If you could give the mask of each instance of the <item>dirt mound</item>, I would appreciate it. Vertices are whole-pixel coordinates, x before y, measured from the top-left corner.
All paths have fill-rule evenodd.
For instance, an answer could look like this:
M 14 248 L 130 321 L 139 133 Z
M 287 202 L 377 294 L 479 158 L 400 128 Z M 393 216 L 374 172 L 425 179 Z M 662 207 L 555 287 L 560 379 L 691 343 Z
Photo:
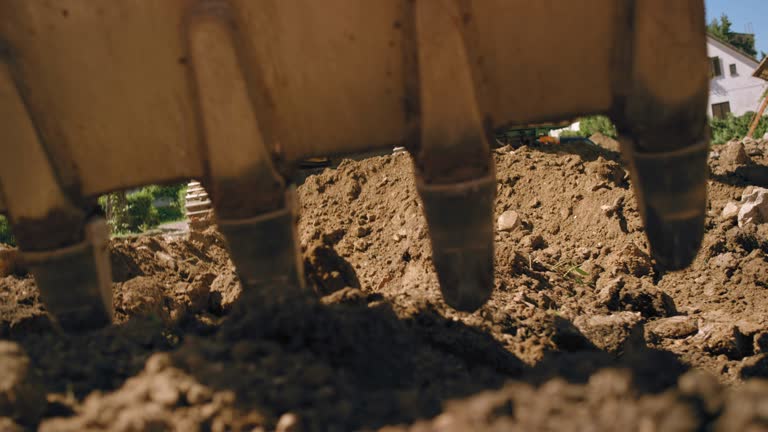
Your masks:
M 267 292 L 243 292 L 216 227 L 184 237 L 161 236 L 114 239 L 111 246 L 116 325 L 86 334 L 60 335 L 48 321 L 31 278 L 17 274 L 0 278 L 0 337 L 17 342 L 16 357 L 25 352 L 47 401 L 38 413 L 25 415 L 6 407 L 0 387 L 0 425 L 53 431 L 144 430 L 461 430 L 743 430 L 760 424 L 768 388 L 759 378 L 768 376 L 768 323 L 765 290 L 768 285 L 768 224 L 737 226 L 735 218 L 721 217 L 724 205 L 740 198 L 767 161 L 748 145 L 749 160 L 724 164 L 713 156 L 710 209 L 703 249 L 690 269 L 675 273 L 661 273 L 651 260 L 627 174 L 615 150 L 584 143 L 497 149 L 495 156 L 497 177 L 496 217 L 514 212 L 514 220 L 496 233 L 496 289 L 489 303 L 473 315 L 454 311 L 442 302 L 431 260 L 428 230 L 414 185 L 410 157 L 404 153 L 345 162 L 307 177 L 299 188 L 302 210 L 299 228 L 307 280 L 312 290 L 300 295 L 277 285 Z

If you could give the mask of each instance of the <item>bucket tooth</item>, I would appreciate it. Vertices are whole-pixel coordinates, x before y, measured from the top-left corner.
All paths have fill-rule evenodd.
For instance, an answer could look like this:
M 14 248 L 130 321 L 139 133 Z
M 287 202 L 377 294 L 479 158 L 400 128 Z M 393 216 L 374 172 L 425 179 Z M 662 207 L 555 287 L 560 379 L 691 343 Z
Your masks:
M 44 141 L 40 138 L 7 64 L 0 59 L 0 97 L 5 103 L 3 117 L 14 127 L 4 131 L 4 141 L 0 146 L 0 183 L 1 191 L 22 257 L 34 277 L 47 311 L 64 330 L 86 330 L 110 324 L 112 316 L 111 269 L 108 250 L 109 230 L 103 217 L 88 217 L 83 197 L 74 192 L 66 193 L 54 168 Z
M 80 331 L 103 327 L 112 321 L 112 309 L 111 268 L 108 249 L 109 229 L 103 218 L 93 218 L 85 225 L 85 239 L 81 243 L 53 250 L 35 251 L 22 251 L 22 257 L 35 279 L 43 302 L 48 312 L 63 329 L 69 331 Z
M 289 189 L 285 200 L 286 204 L 284 208 L 245 219 L 217 219 L 219 229 L 226 238 L 231 256 L 236 265 L 239 277 L 244 286 L 269 288 L 278 287 L 290 287 L 303 288 L 304 282 L 297 230 L 296 198 L 294 189 Z
M 200 2 L 190 13 L 186 26 L 186 35 L 190 52 L 193 80 L 196 87 L 197 102 L 203 124 L 203 136 L 208 152 L 208 178 L 201 182 L 210 197 L 219 229 L 225 237 L 232 258 L 244 288 L 279 289 L 276 294 L 304 289 L 304 280 L 297 231 L 297 197 L 294 188 L 286 186 L 285 178 L 273 163 L 273 137 L 266 135 L 248 88 L 259 71 L 248 74 L 243 69 L 239 48 L 243 39 L 232 19 L 235 15 L 228 3 L 223 1 Z M 196 210 L 207 207 L 210 203 L 204 202 L 189 210 Z M 204 190 L 198 185 L 197 192 Z
M 491 297 L 494 285 L 494 232 L 493 215 L 496 186 L 493 163 L 472 74 L 461 28 L 456 25 L 462 15 L 455 0 L 437 0 L 415 2 L 416 31 L 418 42 L 418 60 L 420 120 L 419 142 L 413 149 L 417 187 L 422 200 L 431 238 L 433 261 L 445 302 L 453 308 L 464 311 L 475 311 Z
M 662 268 L 669 270 L 677 270 L 689 266 L 696 256 L 701 245 L 703 237 L 707 199 L 706 190 L 708 172 L 707 165 L 708 146 L 706 141 L 687 147 L 667 152 L 644 153 L 636 151 L 636 145 L 632 138 L 621 138 L 623 151 L 630 164 L 632 178 L 638 203 L 653 257 Z
M 456 309 L 464 311 L 474 311 L 487 302 L 492 293 L 494 285 L 494 239 L 493 210 L 496 185 L 494 175 L 481 179 L 451 184 L 430 185 L 417 181 L 417 188 L 423 202 L 430 233 L 433 260 L 444 299 L 446 303 Z

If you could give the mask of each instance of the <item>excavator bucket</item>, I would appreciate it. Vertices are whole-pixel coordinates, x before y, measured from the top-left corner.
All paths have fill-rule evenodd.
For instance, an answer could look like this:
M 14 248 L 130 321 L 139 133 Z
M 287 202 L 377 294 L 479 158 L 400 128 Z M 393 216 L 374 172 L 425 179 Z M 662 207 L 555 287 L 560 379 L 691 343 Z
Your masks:
M 289 175 L 297 164 L 308 158 L 404 146 L 413 154 L 417 185 L 429 226 L 435 266 L 447 304 L 469 312 L 483 305 L 493 291 L 493 212 L 496 186 L 489 140 L 495 131 L 508 125 L 551 122 L 594 113 L 609 114 L 618 125 L 653 255 L 659 264 L 674 270 L 691 263 L 702 238 L 706 193 L 706 102 L 708 87 L 703 0 L 661 0 L 565 2 L 514 0 L 387 0 L 367 3 L 355 0 L 185 0 L 98 2 L 87 0 L 0 0 L 0 210 L 8 214 L 22 254 L 28 260 L 49 311 L 64 328 L 77 329 L 105 325 L 111 318 L 110 277 L 105 225 L 92 209 L 98 195 L 142 185 L 199 179 L 207 192 L 241 278 L 247 289 L 303 286 L 296 231 L 297 205 Z M 578 63 L 579 74 L 562 68 Z

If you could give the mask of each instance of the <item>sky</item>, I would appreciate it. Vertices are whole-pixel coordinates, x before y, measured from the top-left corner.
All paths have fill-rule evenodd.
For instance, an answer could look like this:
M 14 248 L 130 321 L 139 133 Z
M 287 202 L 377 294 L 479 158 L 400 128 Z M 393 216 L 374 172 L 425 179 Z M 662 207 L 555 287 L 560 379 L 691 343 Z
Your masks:
M 713 18 L 718 18 L 724 13 L 727 15 L 732 23 L 731 29 L 736 32 L 749 32 L 755 34 L 756 42 L 756 49 L 758 53 L 758 61 L 761 57 L 761 51 L 768 53 L 768 0 L 705 0 L 706 10 L 706 18 L 708 24 Z M 746 27 L 751 25 L 751 31 Z

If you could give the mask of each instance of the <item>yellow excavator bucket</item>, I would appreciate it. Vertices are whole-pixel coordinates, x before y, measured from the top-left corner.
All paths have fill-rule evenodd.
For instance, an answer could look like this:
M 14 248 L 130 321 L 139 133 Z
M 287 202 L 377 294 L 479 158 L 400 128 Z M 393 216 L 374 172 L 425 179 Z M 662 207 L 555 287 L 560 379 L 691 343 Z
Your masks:
M 313 157 L 404 146 L 413 154 L 418 187 L 430 227 L 434 261 L 447 303 L 471 311 L 484 303 L 492 291 L 494 170 L 488 140 L 494 130 L 507 125 L 549 122 L 592 113 L 609 114 L 619 126 L 654 256 L 670 269 L 687 265 L 697 251 L 702 233 L 705 202 L 705 112 L 708 84 L 702 0 L 660 0 L 567 2 L 515 0 L 323 0 L 137 0 L 102 2 L 87 0 L 0 0 L 0 211 L 6 212 L 50 311 L 67 327 L 93 326 L 110 320 L 109 269 L 104 260 L 104 228 L 90 210 L 97 195 L 152 183 L 199 178 L 209 192 L 220 226 L 244 284 L 256 287 L 280 283 L 301 287 L 290 176 L 298 161 Z M 563 65 L 578 65 L 578 72 Z

